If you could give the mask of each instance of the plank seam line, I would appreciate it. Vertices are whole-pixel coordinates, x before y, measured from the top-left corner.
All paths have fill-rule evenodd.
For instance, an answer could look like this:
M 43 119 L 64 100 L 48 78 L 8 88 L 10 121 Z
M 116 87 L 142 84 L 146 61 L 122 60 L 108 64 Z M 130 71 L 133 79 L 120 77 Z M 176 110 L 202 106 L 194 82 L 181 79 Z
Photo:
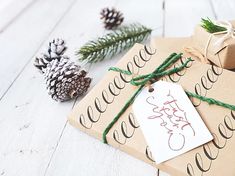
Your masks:
M 28 4 L 23 8 L 23 9 L 18 12 L 20 13 L 15 14 L 13 18 L 2 27 L 2 29 L 0 29 L 0 34 L 4 32 L 12 23 L 13 25 L 13 22 L 17 20 L 18 18 L 19 20 L 19 17 L 23 14 L 37 1 L 39 0 L 33 0 Z
M 162 15 L 163 13 L 162 18 L 162 27 L 163 25 L 162 33 L 162 37 L 165 37 L 165 20 L 166 20 L 165 16 L 166 12 L 166 1 L 164 0 L 162 2 Z
M 213 0 L 209 0 L 209 3 L 211 7 L 212 12 L 216 20 L 218 19 L 218 18 L 214 5 L 215 4 L 211 1 Z
M 5 90 L 3 94 L 0 98 L 0 102 L 2 99 L 7 93 L 19 77 L 21 74 L 29 64 L 34 57 L 36 55 L 43 45 L 46 39 L 53 33 L 55 29 L 66 15 L 72 7 L 76 1 L 77 0 L 73 0 L 69 6 L 59 19 L 56 23 L 52 29 L 41 43 L 39 46 L 30 58 L 19 72 L 14 79 L 7 89 Z
M 46 176 L 49 168 L 51 164 L 53 158 L 55 154 L 55 152 L 56 152 L 61 140 L 63 135 L 68 123 L 68 119 L 65 123 L 64 127 L 63 127 L 59 137 L 55 146 L 53 153 L 52 153 L 46 168 L 44 174 L 44 176 Z M 73 104 L 72 106 L 72 110 L 73 109 L 76 103 L 77 99 L 76 99 Z
M 48 164 L 47 165 L 44 173 L 43 176 L 47 176 L 46 175 L 51 164 L 53 158 L 55 154 L 55 152 L 56 152 L 60 142 L 64 133 L 66 126 L 67 128 L 68 121 L 69 120 L 67 120 L 64 125 L 61 132 L 59 137 L 57 141 L 54 149 L 49 160 Z

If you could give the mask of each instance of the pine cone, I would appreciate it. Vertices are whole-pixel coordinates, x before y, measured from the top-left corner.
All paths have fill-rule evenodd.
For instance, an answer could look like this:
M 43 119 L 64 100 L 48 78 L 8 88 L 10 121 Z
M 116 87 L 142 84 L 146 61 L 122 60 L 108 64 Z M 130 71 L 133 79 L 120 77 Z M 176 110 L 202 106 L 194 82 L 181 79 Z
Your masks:
M 63 55 L 66 48 L 64 44 L 64 41 L 60 39 L 56 39 L 49 43 L 49 48 L 46 54 L 42 54 L 42 56 L 35 58 L 34 66 L 40 70 L 43 74 L 45 78 L 48 92 L 54 100 L 59 101 L 64 101 L 72 99 L 77 97 L 81 95 L 87 91 L 89 87 L 91 82 L 91 78 L 87 77 L 86 78 L 87 72 L 81 69 L 81 67 L 73 62 L 70 62 L 68 57 L 64 56 Z
M 77 65 L 73 62 L 70 62 L 68 58 L 63 56 L 62 57 L 60 61 L 56 60 L 54 60 L 48 64 L 44 74 L 46 80 L 47 88 L 49 94 L 54 100 L 59 101 L 64 101 L 72 99 L 81 95 L 86 92 L 89 87 L 91 82 L 91 78 L 87 77 L 86 78 L 87 73 L 85 70 L 81 70 L 81 67 Z
M 45 69 L 46 68 L 48 63 L 55 59 L 60 60 L 62 56 L 67 48 L 65 45 L 65 44 L 64 40 L 60 39 L 55 39 L 51 42 L 49 42 L 49 47 L 47 53 L 46 53 L 41 54 L 41 56 L 35 58 L 34 65 L 37 69 L 38 68 L 41 73 L 43 73 L 43 69 Z
M 67 48 L 65 45 L 65 44 L 64 40 L 60 39 L 56 38 L 58 39 L 55 39 L 51 42 L 49 44 L 48 53 L 51 59 L 52 58 L 57 58 L 64 54 L 64 53 Z
M 101 11 L 100 15 L 101 13 L 101 19 L 103 19 L 104 27 L 109 30 L 117 27 L 122 23 L 124 19 L 123 15 L 119 10 L 118 12 L 115 8 L 109 9 L 110 8 L 105 8 Z

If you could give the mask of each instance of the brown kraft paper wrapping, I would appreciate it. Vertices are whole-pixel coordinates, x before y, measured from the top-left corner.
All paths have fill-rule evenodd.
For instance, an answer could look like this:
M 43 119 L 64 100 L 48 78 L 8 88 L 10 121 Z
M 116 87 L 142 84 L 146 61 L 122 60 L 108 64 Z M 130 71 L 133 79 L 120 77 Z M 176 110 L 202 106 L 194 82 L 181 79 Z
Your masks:
M 174 176 L 199 176 L 203 175 L 208 176 L 219 176 L 223 175 L 230 176 L 235 176 L 235 168 L 233 165 L 235 162 L 235 149 L 234 151 L 235 142 L 233 134 L 235 129 L 235 113 L 227 109 L 213 105 L 209 105 L 196 99 L 191 99 L 194 105 L 214 137 L 213 141 L 163 163 L 156 165 L 149 149 L 142 134 L 141 130 L 133 114 L 131 105 L 127 110 L 113 127 L 107 135 L 107 139 L 109 144 L 166 172 Z M 121 109 L 129 97 L 134 93 L 137 88 L 129 83 L 131 76 L 127 76 L 120 73 L 109 71 L 104 77 L 83 99 L 79 104 L 75 106 L 69 117 L 69 121 L 72 125 L 90 135 L 102 141 L 102 133 L 115 116 Z M 163 80 L 177 83 L 182 85 L 184 89 L 197 93 L 203 96 L 211 97 L 231 104 L 235 104 L 235 100 L 233 94 L 235 87 L 235 82 L 231 81 L 235 78 L 235 73 L 217 67 L 213 65 L 207 65 L 193 60 L 186 69 L 176 74 L 162 78 Z M 150 48 L 137 44 L 119 61 L 116 67 L 129 70 L 135 75 L 149 73 L 162 63 L 165 58 L 173 52 L 180 52 L 185 44 L 189 44 L 190 39 L 163 39 L 159 38 L 153 40 L 153 46 Z M 178 62 L 184 61 L 184 58 Z
M 222 37 L 227 34 L 220 34 L 216 35 L 209 33 L 203 28 L 199 25 L 197 25 L 194 31 L 194 33 L 192 37 L 192 46 L 202 54 L 203 54 L 205 58 L 205 50 L 207 46 L 207 42 L 209 41 L 209 43 L 207 51 L 207 56 L 206 58 L 218 66 L 224 68 L 228 69 L 232 69 L 235 68 L 235 39 L 231 38 L 228 39 L 224 41 L 222 45 L 215 45 L 216 42 Z M 235 21 L 231 21 L 232 25 L 235 26 Z M 211 35 L 211 39 L 210 41 L 210 37 Z

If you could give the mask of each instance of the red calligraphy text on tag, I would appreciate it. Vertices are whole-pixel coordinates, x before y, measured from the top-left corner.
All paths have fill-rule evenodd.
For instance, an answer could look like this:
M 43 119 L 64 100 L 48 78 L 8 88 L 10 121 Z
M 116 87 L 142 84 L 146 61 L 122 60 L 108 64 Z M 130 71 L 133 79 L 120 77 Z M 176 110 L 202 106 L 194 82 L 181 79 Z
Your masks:
M 169 93 L 166 96 L 166 98 L 161 105 L 157 104 L 154 103 L 155 98 L 154 96 L 150 96 L 146 98 L 146 102 L 153 107 L 152 111 L 153 115 L 147 117 L 148 119 L 153 120 L 157 120 L 159 123 L 160 127 L 164 129 L 168 135 L 168 143 L 169 149 L 175 151 L 179 151 L 184 148 L 186 142 L 185 135 L 188 134 L 192 136 L 195 136 L 195 131 L 191 124 L 187 119 L 187 115 L 184 109 L 184 108 L 179 106 L 178 101 L 171 93 L 169 89 Z

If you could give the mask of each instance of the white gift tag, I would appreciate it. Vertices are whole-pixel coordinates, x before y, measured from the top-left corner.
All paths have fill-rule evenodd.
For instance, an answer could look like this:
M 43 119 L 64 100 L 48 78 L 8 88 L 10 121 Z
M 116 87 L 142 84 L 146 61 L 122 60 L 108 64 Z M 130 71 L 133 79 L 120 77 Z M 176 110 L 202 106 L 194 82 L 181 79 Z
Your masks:
M 159 81 L 151 85 L 154 89 L 154 91 L 150 93 L 148 88 L 143 89 L 139 95 L 136 98 L 133 104 L 133 108 L 134 114 L 138 121 L 147 143 L 149 146 L 155 160 L 157 164 L 163 162 L 186 152 L 212 140 L 213 138 L 211 134 L 207 128 L 196 110 L 180 85 L 162 81 Z

